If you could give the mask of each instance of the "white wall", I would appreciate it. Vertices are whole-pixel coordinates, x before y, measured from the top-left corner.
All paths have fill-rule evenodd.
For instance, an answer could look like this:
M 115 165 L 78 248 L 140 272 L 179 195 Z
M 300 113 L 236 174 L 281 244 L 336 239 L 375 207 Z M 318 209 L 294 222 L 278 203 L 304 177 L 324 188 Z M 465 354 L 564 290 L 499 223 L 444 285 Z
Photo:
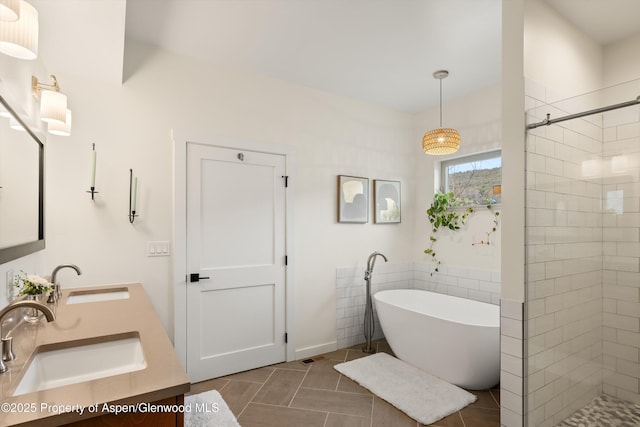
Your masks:
M 295 266 L 297 348 L 306 348 L 335 341 L 335 267 L 362 264 L 373 250 L 383 251 L 391 260 L 413 259 L 412 246 L 414 211 L 412 116 L 255 75 L 246 74 L 148 48 L 144 45 L 129 43 L 127 47 L 128 79 L 123 86 L 105 86 L 82 76 L 57 75 L 74 111 L 73 135 L 68 138 L 50 136 L 47 149 L 47 248 L 43 253 L 45 268 L 68 262 L 77 263 L 85 273 L 78 278 L 70 271 L 59 276 L 67 287 L 127 281 L 142 281 L 166 329 L 172 331 L 172 304 L 170 289 L 170 259 L 145 257 L 146 241 L 169 240 L 171 236 L 171 160 L 170 129 L 179 129 L 181 134 L 210 135 L 210 141 L 241 147 L 244 142 L 287 145 L 295 152 L 295 248 L 291 258 Z M 400 225 L 353 225 L 336 223 L 336 177 L 339 173 L 401 181 L 403 218 Z M 139 218 L 132 227 L 127 220 L 129 167 L 139 178 Z M 94 203 L 88 195 L 91 143 L 95 143 L 98 154 L 96 186 L 99 193 Z
M 432 201 L 436 184 L 434 180 L 434 172 L 440 161 L 474 153 L 488 151 L 501 148 L 501 86 L 494 86 L 457 100 L 446 103 L 443 108 L 443 126 L 456 128 L 461 133 L 461 148 L 455 154 L 447 156 L 429 156 L 424 154 L 421 144 L 423 133 L 438 126 L 439 122 L 439 111 L 438 107 L 417 115 L 415 121 L 415 131 L 412 148 L 415 153 L 417 213 L 415 227 L 416 238 L 414 252 L 418 259 L 428 263 L 429 257 L 422 252 L 428 248 L 431 229 L 426 213 Z M 493 226 L 493 214 L 484 208 L 479 208 L 478 212 L 470 216 L 463 232 L 438 231 L 438 241 L 435 247 L 443 266 L 458 267 L 499 272 L 501 263 L 500 257 L 501 226 L 491 238 L 492 246 L 472 246 L 471 242 L 486 238 L 485 233 Z
M 553 9 L 541 0 L 526 0 L 524 14 L 524 69 L 525 77 L 550 89 L 558 100 L 600 89 L 603 84 L 603 48 L 588 37 L 565 19 L 557 14 Z
M 45 275 L 60 263 L 75 263 L 83 269 L 83 276 L 64 270 L 59 277 L 65 287 L 124 282 L 142 282 L 167 332 L 173 333 L 173 304 L 170 279 L 170 258 L 145 257 L 146 242 L 171 239 L 171 128 L 183 134 L 210 135 L 210 142 L 242 147 L 243 143 L 285 145 L 296 154 L 294 208 L 295 247 L 291 259 L 295 267 L 296 321 L 296 348 L 305 349 L 335 343 L 335 267 L 363 265 L 373 249 L 385 253 L 391 262 L 424 260 L 423 250 L 429 234 L 424 212 L 433 193 L 433 160 L 423 154 L 420 145 L 423 131 L 437 123 L 437 108 L 417 117 L 261 76 L 243 73 L 164 52 L 142 44 L 127 42 L 126 82 L 122 86 L 93 81 L 91 76 L 57 75 L 75 115 L 71 138 L 49 136 L 46 145 L 46 250 L 0 267 L 1 275 L 9 268 Z M 343 224 L 336 223 L 336 175 L 345 174 L 402 181 L 402 223 L 397 225 Z M 451 125 L 459 128 L 465 142 L 460 154 L 500 147 L 500 92 L 498 86 L 453 103 L 446 113 Z M 20 62 L 8 59 L 0 77 L 15 84 L 16 98 L 30 108 L 32 121 L 37 123 L 27 83 L 32 73 Z M 129 167 L 139 178 L 139 217 L 133 226 L 127 220 Z M 98 154 L 95 203 L 88 194 L 92 142 Z M 485 254 L 477 264 L 483 269 L 499 270 L 499 246 L 491 256 Z M 468 252 L 477 255 L 469 243 Z M 40 69 L 37 76 L 48 75 Z
M 604 47 L 604 86 L 610 86 L 640 78 L 640 55 L 637 54 L 640 50 L 640 32 L 638 34 L 611 44 Z M 630 94 L 637 97 L 640 93 Z M 640 24 L 638 30 L 640 31 Z

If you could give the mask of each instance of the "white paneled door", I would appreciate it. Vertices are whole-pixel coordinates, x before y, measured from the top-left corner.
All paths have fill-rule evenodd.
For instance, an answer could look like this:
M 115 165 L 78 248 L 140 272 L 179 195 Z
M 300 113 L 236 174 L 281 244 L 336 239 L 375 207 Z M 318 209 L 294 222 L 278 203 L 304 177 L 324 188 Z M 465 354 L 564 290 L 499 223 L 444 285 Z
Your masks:
M 192 382 L 199 381 L 284 361 L 286 357 L 285 326 L 285 206 L 286 158 L 281 155 L 187 143 L 187 372 Z

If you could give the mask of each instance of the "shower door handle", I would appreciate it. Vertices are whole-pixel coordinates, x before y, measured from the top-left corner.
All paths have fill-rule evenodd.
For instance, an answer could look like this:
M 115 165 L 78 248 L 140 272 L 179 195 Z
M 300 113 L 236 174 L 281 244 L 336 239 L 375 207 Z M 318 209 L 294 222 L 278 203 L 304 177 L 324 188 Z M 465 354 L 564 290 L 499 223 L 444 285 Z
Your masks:
M 210 277 L 202 277 L 198 274 L 200 273 L 191 273 L 190 276 L 190 281 L 191 283 L 196 282 L 200 282 L 198 281 L 202 280 L 210 279 Z

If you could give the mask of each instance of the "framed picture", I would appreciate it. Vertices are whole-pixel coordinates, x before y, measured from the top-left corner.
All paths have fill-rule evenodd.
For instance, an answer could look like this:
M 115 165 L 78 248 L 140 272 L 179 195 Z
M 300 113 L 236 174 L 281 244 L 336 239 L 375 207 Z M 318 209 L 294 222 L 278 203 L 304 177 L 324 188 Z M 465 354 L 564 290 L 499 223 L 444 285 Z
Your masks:
M 368 223 L 369 190 L 369 179 L 366 178 L 342 175 L 338 175 L 338 222 L 343 223 Z
M 401 185 L 400 181 L 379 180 L 374 180 L 374 223 L 378 224 L 387 223 L 401 223 Z

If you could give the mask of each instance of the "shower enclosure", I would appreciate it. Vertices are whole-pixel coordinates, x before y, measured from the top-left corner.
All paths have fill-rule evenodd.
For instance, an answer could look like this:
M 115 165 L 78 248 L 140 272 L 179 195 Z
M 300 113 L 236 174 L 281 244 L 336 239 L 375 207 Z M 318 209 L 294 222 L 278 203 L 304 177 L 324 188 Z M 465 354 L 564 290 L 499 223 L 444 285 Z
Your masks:
M 527 124 L 551 119 L 551 124 L 528 129 L 526 140 L 526 255 L 525 335 L 525 413 L 528 426 L 555 426 L 602 394 L 631 403 L 640 403 L 640 106 L 635 102 L 640 94 L 640 79 L 566 100 L 547 103 L 545 90 L 530 83 L 527 92 Z M 555 123 L 552 119 L 622 103 L 630 103 L 624 107 L 573 118 Z

